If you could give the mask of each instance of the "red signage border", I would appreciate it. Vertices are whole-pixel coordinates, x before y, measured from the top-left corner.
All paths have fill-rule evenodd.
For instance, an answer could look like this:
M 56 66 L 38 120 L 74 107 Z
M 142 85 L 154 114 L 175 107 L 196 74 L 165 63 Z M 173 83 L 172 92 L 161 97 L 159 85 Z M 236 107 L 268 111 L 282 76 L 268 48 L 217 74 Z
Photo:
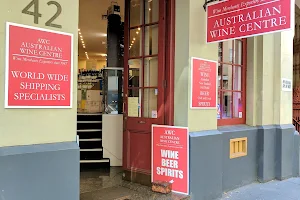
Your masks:
M 10 22 L 6 22 L 6 34 L 5 77 L 5 108 L 27 109 L 42 108 L 49 108 L 53 109 L 58 108 L 72 108 L 73 96 L 73 57 L 73 34 L 56 31 L 20 24 Z M 62 66 L 66 67 L 61 74 L 59 73 L 55 74 L 55 70 Z M 53 43 L 63 45 L 58 47 L 49 45 L 51 37 Z M 15 37 L 17 32 L 20 36 L 12 42 L 11 37 Z M 52 92 L 48 92 L 50 90 L 56 90 L 60 92 L 59 94 Z M 43 89 L 47 86 L 46 92 L 43 94 Z M 20 82 L 21 79 L 29 82 Z M 26 93 L 13 93 L 23 91 Z M 41 38 L 48 35 L 47 39 Z M 39 42 L 33 40 L 37 38 Z M 20 52 L 16 52 L 19 47 Z M 17 81 L 12 81 L 12 77 Z M 61 84 L 56 83 L 61 80 Z M 11 45 L 21 45 L 19 46 L 13 46 Z M 37 93 L 29 93 L 34 91 Z M 17 98 L 20 102 L 16 102 Z M 22 69 L 23 71 L 16 71 Z M 25 71 L 30 69 L 32 71 Z
M 218 95 L 218 89 L 217 91 L 218 83 L 218 67 L 217 69 L 218 63 L 215 61 L 200 58 L 192 57 L 191 60 L 191 90 L 190 108 L 193 109 L 216 109 L 217 107 Z M 207 70 L 205 70 L 206 72 L 200 70 L 200 69 L 196 70 L 195 67 L 201 64 L 210 65 L 205 67 L 211 67 L 210 72 L 207 72 Z M 201 72 L 205 72 L 204 77 L 199 77 L 201 76 Z M 200 104 L 198 103 L 203 103 L 203 105 L 197 105 L 195 104 Z M 209 105 L 205 105 L 204 103 L 209 103 Z M 199 72 L 200 71 L 200 74 L 199 73 L 195 73 L 195 71 Z M 203 78 L 203 82 L 199 80 Z M 201 95 L 202 91 L 203 95 Z M 200 94 L 196 94 L 196 93 L 200 93 Z
M 152 125 L 151 140 L 151 181 L 163 181 L 172 183 L 172 192 L 182 194 L 189 195 L 189 139 L 189 129 L 186 127 L 160 125 L 159 125 Z M 165 151 L 169 151 L 170 155 L 177 155 L 177 158 L 170 158 L 170 160 L 164 159 L 168 161 L 162 161 L 162 154 L 165 153 L 165 159 L 168 152 Z M 174 136 L 174 138 L 169 138 L 171 142 L 163 141 L 159 140 L 157 143 L 157 139 L 167 140 L 161 137 L 163 134 L 167 134 L 166 137 L 170 136 Z M 166 150 L 162 153 L 162 146 Z M 173 170 L 178 172 L 176 173 L 172 173 L 172 169 Z M 166 176 L 167 173 L 174 176 Z M 158 171 L 163 174 L 157 174 Z M 179 151 L 171 151 L 176 149 Z M 178 177 L 173 177 L 177 174 Z M 176 134 L 176 129 L 178 131 Z M 159 149 L 161 154 L 159 154 Z M 165 167 L 163 170 L 162 167 Z M 170 170 L 167 167 L 171 168 Z M 180 143 L 180 139 L 182 143 Z
M 212 43 L 230 40 L 250 37 L 273 33 L 292 30 L 294 21 L 292 12 L 294 7 L 292 0 L 225 0 L 212 3 L 207 5 L 206 14 L 206 43 Z

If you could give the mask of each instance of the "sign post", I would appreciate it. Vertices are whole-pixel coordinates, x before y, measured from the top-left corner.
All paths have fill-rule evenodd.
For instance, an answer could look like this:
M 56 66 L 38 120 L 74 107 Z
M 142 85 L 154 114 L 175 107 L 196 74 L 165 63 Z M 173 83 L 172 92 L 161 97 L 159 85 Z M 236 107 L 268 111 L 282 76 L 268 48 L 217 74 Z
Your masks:
M 5 108 L 72 108 L 72 103 L 73 68 L 73 35 L 44 29 L 11 23 L 7 23 L 6 28 L 6 69 L 5 92 Z
M 183 127 L 179 127 L 158 125 L 152 125 L 152 182 L 157 181 L 169 182 L 172 183 L 172 188 L 173 192 L 185 194 L 189 194 L 189 133 L 188 128 Z
M 293 6 L 290 0 L 231 0 L 229 1 L 222 1 L 207 6 L 207 25 L 206 27 L 207 31 L 206 35 L 207 43 L 218 42 L 226 40 L 249 37 L 288 30 L 291 30 L 293 26 L 292 14 L 293 10 Z
M 191 61 L 191 109 L 216 109 L 217 107 L 217 62 L 199 58 L 192 58 Z

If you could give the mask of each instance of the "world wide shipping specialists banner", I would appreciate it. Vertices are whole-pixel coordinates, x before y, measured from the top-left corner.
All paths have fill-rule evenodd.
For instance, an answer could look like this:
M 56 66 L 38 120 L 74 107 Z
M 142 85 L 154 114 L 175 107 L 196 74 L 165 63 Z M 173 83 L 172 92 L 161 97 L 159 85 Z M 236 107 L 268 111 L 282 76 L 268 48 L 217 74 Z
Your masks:
M 11 23 L 7 23 L 6 28 L 6 76 L 5 108 L 72 108 L 72 90 L 73 58 L 73 35 L 59 32 Z
M 207 5 L 207 31 L 206 35 L 207 43 L 218 42 L 231 39 L 242 38 L 287 30 L 291 30 L 293 26 L 292 23 L 293 22 L 292 17 L 293 7 L 290 0 L 230 0 L 226 1 L 222 1 L 214 4 Z
M 167 126 L 157 125 L 152 125 L 152 182 L 160 181 L 172 183 L 172 191 L 175 192 L 185 194 L 189 194 L 189 133 L 188 128 L 182 127 Z

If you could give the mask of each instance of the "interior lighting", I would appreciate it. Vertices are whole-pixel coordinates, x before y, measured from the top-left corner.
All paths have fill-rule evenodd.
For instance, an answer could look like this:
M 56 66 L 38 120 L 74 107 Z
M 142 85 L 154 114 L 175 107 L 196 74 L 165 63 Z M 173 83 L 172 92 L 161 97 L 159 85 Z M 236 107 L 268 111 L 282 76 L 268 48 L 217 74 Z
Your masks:
M 140 28 L 137 29 L 140 31 Z
M 79 36 L 82 38 L 82 35 Z
M 134 41 L 137 39 L 133 38 Z
M 80 29 L 77 30 L 80 31 Z
M 136 34 L 139 34 L 138 30 L 137 32 L 136 30 Z

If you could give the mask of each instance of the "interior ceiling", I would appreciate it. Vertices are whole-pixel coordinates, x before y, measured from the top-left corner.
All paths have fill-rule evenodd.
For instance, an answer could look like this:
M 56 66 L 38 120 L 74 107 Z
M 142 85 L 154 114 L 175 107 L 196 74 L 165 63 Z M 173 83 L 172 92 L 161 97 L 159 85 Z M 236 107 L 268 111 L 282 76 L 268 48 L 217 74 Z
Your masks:
M 106 56 L 105 58 L 102 54 L 106 54 L 106 44 L 107 36 L 106 38 L 107 28 L 107 19 L 102 19 L 102 15 L 107 15 L 107 10 L 112 3 L 120 6 L 122 22 L 124 19 L 124 0 L 113 0 L 115 1 L 107 0 L 79 0 L 79 29 L 86 47 L 84 50 L 79 34 L 78 45 L 79 49 L 78 53 L 79 59 L 85 60 L 86 58 L 85 52 L 87 52 L 88 56 L 90 60 L 106 60 Z

